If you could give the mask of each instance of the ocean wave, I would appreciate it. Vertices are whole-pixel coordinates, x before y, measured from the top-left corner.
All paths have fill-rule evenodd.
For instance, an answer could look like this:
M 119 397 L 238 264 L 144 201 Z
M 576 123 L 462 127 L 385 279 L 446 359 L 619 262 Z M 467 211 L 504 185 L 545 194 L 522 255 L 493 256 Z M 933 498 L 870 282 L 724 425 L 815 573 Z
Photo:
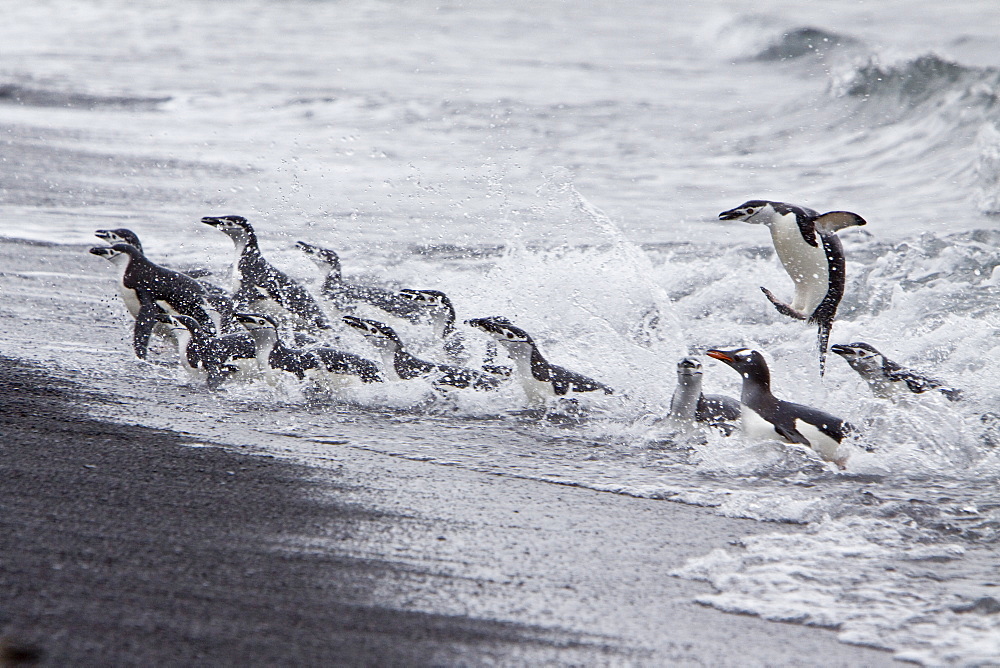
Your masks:
M 7 104 L 37 107 L 61 107 L 91 110 L 101 108 L 115 108 L 127 110 L 151 110 L 171 100 L 170 96 L 157 98 L 116 95 L 103 95 L 25 86 L 17 83 L 0 83 L 0 104 Z
M 873 53 L 866 61 L 855 65 L 847 72 L 835 78 L 833 91 L 836 95 L 866 99 L 873 98 L 895 98 L 907 106 L 917 106 L 945 92 L 957 90 L 963 94 L 962 102 L 966 104 L 978 98 L 983 105 L 995 106 L 1000 98 L 1000 70 L 994 68 L 974 67 L 963 65 L 934 54 L 924 54 L 894 63 L 884 63 L 879 55 Z
M 751 59 L 762 61 L 784 61 L 809 56 L 824 57 L 834 49 L 845 46 L 853 46 L 861 43 L 857 40 L 851 37 L 811 27 L 800 27 L 780 34 L 767 46 L 754 55 Z

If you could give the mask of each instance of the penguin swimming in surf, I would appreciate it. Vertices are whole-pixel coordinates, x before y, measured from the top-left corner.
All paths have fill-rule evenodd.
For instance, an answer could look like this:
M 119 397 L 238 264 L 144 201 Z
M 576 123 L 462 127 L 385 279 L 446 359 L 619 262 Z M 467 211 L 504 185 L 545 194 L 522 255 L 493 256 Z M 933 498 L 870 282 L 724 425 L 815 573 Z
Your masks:
M 343 280 L 340 259 L 335 251 L 310 244 L 299 240 L 295 245 L 305 253 L 307 257 L 315 263 L 324 276 L 321 292 L 322 297 L 332 303 L 340 311 L 354 311 L 360 306 L 365 305 L 377 309 L 386 315 L 413 323 L 419 323 L 426 318 L 427 312 L 412 300 L 401 297 L 396 291 L 377 286 L 352 284 Z
M 869 385 L 875 397 L 889 399 L 894 399 L 907 394 L 919 394 L 934 390 L 942 393 L 951 401 L 961 400 L 961 390 L 947 386 L 942 382 L 906 368 L 890 360 L 872 346 L 861 341 L 849 344 L 836 344 L 831 347 L 831 351 L 841 356 Z
M 454 307 L 449 297 L 443 291 L 427 289 L 404 289 L 399 291 L 398 295 L 402 298 L 424 307 L 428 315 L 436 337 L 441 341 L 445 353 L 454 363 L 463 364 L 468 361 L 469 355 L 464 344 L 464 339 L 461 333 L 455 328 L 456 314 Z
M 677 363 L 678 382 L 671 399 L 669 417 L 680 423 L 692 424 L 697 422 L 721 429 L 729 434 L 733 425 L 741 416 L 741 406 L 739 401 L 724 395 L 705 395 L 702 391 L 702 380 L 703 374 L 702 365 L 698 359 L 693 357 L 685 357 Z
M 139 359 L 146 359 L 149 339 L 158 322 L 157 315 L 161 313 L 170 313 L 191 316 L 207 331 L 214 335 L 221 325 L 221 316 L 208 300 L 204 287 L 196 280 L 178 272 L 157 265 L 146 258 L 143 253 L 130 244 L 119 243 L 109 247 L 95 247 L 90 249 L 89 253 L 105 258 L 119 269 L 119 291 L 129 311 L 135 318 L 133 333 L 133 348 Z
M 235 317 L 249 332 L 254 340 L 256 361 L 262 371 L 282 371 L 292 373 L 300 380 L 310 379 L 318 384 L 334 389 L 358 382 L 367 383 L 382 382 L 383 378 L 375 363 L 355 354 L 323 346 L 306 349 L 291 348 L 283 343 L 278 333 L 277 323 L 271 316 L 264 314 L 237 313 Z
M 472 388 L 479 390 L 493 390 L 499 387 L 500 382 L 497 378 L 471 369 L 445 364 L 440 364 L 420 359 L 407 352 L 402 342 L 394 330 L 386 324 L 376 321 L 347 315 L 343 317 L 346 324 L 361 331 L 369 342 L 381 353 L 386 377 L 390 380 L 408 380 L 425 377 L 438 387 Z
M 331 329 L 331 324 L 314 298 L 296 281 L 272 265 L 262 256 L 253 227 L 244 217 L 235 215 L 213 217 L 203 217 L 200 222 L 214 227 L 227 235 L 233 241 L 236 251 L 234 266 L 234 290 L 233 301 L 236 309 L 243 310 L 267 308 L 269 304 L 277 304 L 296 321 L 308 328 Z
M 205 332 L 197 321 L 189 316 L 168 314 L 159 314 L 156 319 L 169 326 L 178 342 L 180 364 L 192 378 L 206 381 L 210 390 L 217 390 L 224 381 L 255 377 L 259 371 L 256 356 L 256 349 L 253 337 L 246 331 L 218 337 L 214 337 Z
M 788 443 L 804 445 L 818 453 L 822 459 L 835 463 L 839 468 L 844 468 L 849 455 L 842 451 L 841 444 L 847 437 L 856 432 L 855 428 L 846 421 L 818 409 L 778 399 L 772 394 L 769 368 L 762 354 L 755 350 L 742 348 L 730 350 L 710 349 L 705 353 L 710 357 L 722 361 L 742 375 L 741 408 L 740 428 L 751 439 L 781 440 Z
M 783 315 L 817 324 L 820 367 L 820 376 L 824 374 L 828 341 L 839 304 L 843 296 L 845 284 L 845 263 L 842 245 L 836 233 L 848 227 L 866 225 L 866 221 L 859 215 L 844 211 L 834 211 L 822 214 L 810 209 L 780 202 L 761 200 L 750 200 L 735 208 L 719 213 L 719 220 L 738 220 L 754 224 L 764 224 L 769 228 L 775 250 L 784 268 L 795 284 L 795 294 L 791 304 L 782 303 L 768 288 L 760 288 L 778 311 Z
M 514 325 L 506 317 L 489 317 L 466 320 L 465 324 L 488 334 L 504 347 L 514 363 L 517 375 L 528 398 L 531 403 L 541 403 L 552 397 L 563 397 L 570 394 L 602 391 L 606 394 L 613 394 L 612 388 L 591 378 L 550 363 L 544 358 L 531 336 L 524 330 Z

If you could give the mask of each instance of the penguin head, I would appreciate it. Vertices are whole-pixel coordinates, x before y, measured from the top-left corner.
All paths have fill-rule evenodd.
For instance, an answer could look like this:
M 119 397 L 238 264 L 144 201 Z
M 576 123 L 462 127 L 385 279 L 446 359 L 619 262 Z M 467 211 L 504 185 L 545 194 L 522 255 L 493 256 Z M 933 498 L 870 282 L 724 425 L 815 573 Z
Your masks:
M 271 330 L 277 331 L 277 324 L 273 318 L 265 314 L 249 313 L 235 313 L 233 317 L 251 333 L 255 332 Z
M 451 307 L 451 302 L 445 293 L 437 290 L 429 290 L 403 289 L 397 294 L 402 298 L 431 307 Z
M 339 273 L 341 269 L 339 257 L 335 251 L 316 246 L 303 241 L 296 241 L 296 247 L 305 253 L 310 260 L 311 260 L 324 271 L 332 269 Z
M 678 362 L 677 369 L 678 377 L 682 379 L 697 376 L 701 376 L 703 372 L 701 363 L 696 357 L 685 357 Z
M 105 241 L 112 245 L 118 243 L 124 243 L 129 244 L 142 251 L 142 246 L 137 235 L 129 229 L 122 228 L 111 230 L 95 230 L 95 236 Z
M 730 350 L 710 349 L 705 352 L 710 357 L 722 361 L 740 373 L 744 379 L 751 379 L 769 385 L 769 370 L 763 355 L 758 351 L 746 348 L 740 348 Z
M 128 262 L 135 257 L 142 257 L 142 253 L 131 244 L 121 243 L 117 243 L 111 246 L 101 247 L 94 247 L 89 250 L 90 253 L 106 259 L 116 265 L 121 265 Z
M 466 320 L 465 324 L 490 334 L 497 342 L 509 345 L 514 344 L 525 344 L 534 345 L 532 337 L 524 330 L 516 326 L 507 318 L 500 316 L 489 317 Z
M 850 344 L 836 344 L 830 347 L 830 350 L 844 358 L 853 368 L 859 371 L 879 371 L 884 367 L 885 357 L 879 351 L 869 344 L 862 342 L 855 342 Z
M 224 233 L 236 242 L 243 242 L 250 239 L 255 238 L 254 232 L 252 227 L 245 217 L 235 215 L 225 215 L 227 216 L 207 217 L 203 217 L 200 222 L 214 227 Z
M 373 320 L 364 319 L 354 316 L 347 315 L 343 317 L 343 321 L 349 326 L 359 330 L 371 344 L 378 348 L 402 347 L 402 343 L 395 331 L 389 326 L 383 323 Z
M 193 317 L 185 315 L 178 315 L 165 313 L 161 313 L 156 316 L 157 321 L 161 322 L 169 326 L 170 329 L 177 332 L 186 331 L 193 333 L 199 332 L 199 323 Z
M 738 220 L 754 224 L 767 223 L 766 219 L 774 210 L 771 202 L 763 200 L 749 200 L 739 206 L 729 210 L 721 212 L 718 216 L 719 220 Z

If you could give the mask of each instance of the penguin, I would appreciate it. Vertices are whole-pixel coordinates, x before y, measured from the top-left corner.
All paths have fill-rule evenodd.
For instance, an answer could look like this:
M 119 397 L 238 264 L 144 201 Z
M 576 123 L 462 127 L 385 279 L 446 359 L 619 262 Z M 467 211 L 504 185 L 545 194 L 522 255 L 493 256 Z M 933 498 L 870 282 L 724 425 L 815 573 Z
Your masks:
M 206 381 L 210 390 L 217 390 L 224 381 L 236 379 L 237 377 L 252 378 L 259 372 L 256 357 L 256 347 L 253 337 L 247 332 L 230 334 L 220 337 L 213 337 L 204 331 L 195 319 L 185 315 L 159 314 L 156 318 L 169 326 L 178 342 L 180 365 L 193 378 Z
M 430 319 L 435 336 L 441 340 L 446 355 L 454 362 L 460 364 L 466 363 L 469 358 L 462 334 L 455 328 L 456 314 L 454 307 L 449 297 L 443 291 L 426 289 L 419 290 L 413 289 L 404 289 L 399 291 L 398 296 L 424 307 Z
M 730 350 L 710 349 L 705 353 L 710 357 L 722 361 L 742 375 L 741 407 L 741 429 L 751 439 L 773 439 L 806 446 L 817 452 L 823 460 L 832 462 L 842 469 L 846 466 L 848 455 L 841 451 L 841 443 L 849 436 L 856 433 L 856 429 L 846 421 L 818 409 L 777 399 L 771 392 L 769 368 L 762 354 L 755 350 L 742 348 Z
M 552 397 L 563 397 L 571 393 L 580 393 L 602 391 L 606 394 L 613 394 L 612 388 L 591 378 L 550 363 L 544 358 L 531 336 L 524 330 L 514 325 L 506 317 L 489 317 L 466 320 L 465 324 L 487 333 L 503 346 L 514 363 L 518 377 L 530 403 L 541 403 Z
M 831 351 L 841 356 L 869 385 L 874 395 L 879 398 L 892 399 L 909 393 L 920 394 L 933 390 L 939 391 L 952 401 L 961 400 L 962 390 L 947 386 L 942 382 L 906 368 L 890 360 L 872 346 L 863 342 L 856 342 L 847 345 L 839 344 L 831 346 Z
M 208 301 L 205 289 L 198 281 L 178 272 L 157 265 L 147 259 L 143 253 L 130 244 L 119 243 L 109 247 L 95 247 L 90 249 L 90 253 L 107 259 L 119 268 L 119 291 L 129 311 L 135 318 L 133 337 L 133 349 L 140 359 L 146 359 L 150 335 L 157 322 L 156 315 L 160 313 L 172 313 L 191 316 L 207 331 L 214 335 L 217 331 L 221 316 Z
M 315 263 L 324 276 L 321 292 L 322 297 L 332 303 L 339 311 L 354 311 L 363 304 L 377 309 L 386 315 L 413 323 L 419 323 L 426 320 L 427 312 L 412 300 L 401 297 L 396 291 L 376 286 L 351 284 L 343 281 L 340 259 L 335 251 L 310 244 L 299 240 L 295 245 L 305 253 L 307 257 Z
M 213 217 L 203 217 L 200 222 L 214 227 L 230 237 L 236 249 L 236 259 L 234 263 L 234 292 L 233 299 L 236 310 L 244 310 L 263 307 L 268 302 L 275 303 L 305 326 L 326 330 L 331 328 L 331 324 L 314 298 L 296 281 L 272 265 L 262 256 L 254 230 L 244 217 L 235 215 Z
M 408 380 L 425 377 L 441 390 L 451 387 L 481 390 L 496 390 L 501 382 L 494 377 L 471 369 L 445 364 L 439 364 L 420 359 L 407 352 L 395 331 L 386 324 L 376 321 L 348 315 L 343 317 L 345 324 L 361 331 L 369 342 L 380 351 L 386 376 L 389 380 Z
M 318 383 L 333 387 L 341 387 L 359 382 L 368 383 L 382 382 L 383 378 L 375 363 L 358 355 L 323 346 L 306 349 L 291 348 L 284 344 L 278 334 L 278 327 L 274 318 L 266 314 L 236 313 L 236 320 L 248 330 L 254 341 L 256 361 L 261 371 L 282 371 L 292 373 L 300 380 L 312 379 Z
M 776 253 L 795 285 L 795 293 L 791 305 L 781 302 L 768 288 L 760 288 L 779 313 L 797 319 L 817 324 L 820 372 L 820 377 L 824 374 L 828 341 L 838 307 L 844 293 L 845 281 L 845 264 L 843 247 L 835 232 L 849 227 L 867 225 L 866 221 L 857 214 L 845 211 L 834 211 L 821 214 L 811 209 L 785 203 L 762 200 L 750 200 L 737 207 L 720 213 L 719 220 L 739 220 L 753 224 L 764 224 L 769 228 Z
M 685 357 L 677 363 L 678 382 L 671 399 L 669 416 L 677 421 L 690 424 L 696 422 L 704 423 L 710 426 L 719 428 L 729 434 L 732 424 L 741 418 L 741 407 L 739 402 L 725 395 L 705 395 L 702 391 L 702 366 L 699 360 L 693 357 Z
M 234 311 L 233 304 L 227 291 L 203 279 L 211 273 L 203 269 L 193 269 L 179 272 L 199 281 L 206 291 L 208 301 L 219 313 L 221 321 L 216 323 L 218 331 L 228 332 L 233 330 L 235 322 L 232 316 Z M 95 230 L 95 236 L 111 245 L 118 243 L 124 243 L 132 245 L 144 254 L 143 246 L 137 234 L 125 227 L 112 230 Z

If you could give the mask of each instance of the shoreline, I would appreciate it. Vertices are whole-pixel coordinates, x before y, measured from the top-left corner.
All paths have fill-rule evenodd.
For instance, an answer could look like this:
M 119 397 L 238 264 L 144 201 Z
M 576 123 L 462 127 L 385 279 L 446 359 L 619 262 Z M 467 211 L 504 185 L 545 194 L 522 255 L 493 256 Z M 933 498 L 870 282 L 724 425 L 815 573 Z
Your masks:
M 666 575 L 687 561 L 753 533 L 798 530 L 789 526 L 720 517 L 707 509 L 406 459 L 351 446 L 329 446 L 329 466 L 311 466 L 267 454 L 236 425 L 179 423 L 164 431 L 169 401 L 187 391 L 171 381 L 148 381 L 150 395 L 127 396 L 136 388 L 122 377 L 96 378 L 93 371 L 108 353 L 99 346 L 74 369 L 47 360 L 33 342 L 42 341 L 51 323 L 32 301 L 49 278 L 32 275 L 28 268 L 56 264 L 74 277 L 46 308 L 77 308 L 94 322 L 67 319 L 65 337 L 83 343 L 108 336 L 107 305 L 115 300 L 73 248 L 0 239 L 1 272 L 0 423 L 4 440 L 0 585 L 13 594 L 0 607 L 0 635 L 40 649 L 45 665 L 84 663 L 229 663 L 270 664 L 365 663 L 421 665 L 487 664 L 794 665 L 820 655 L 825 665 L 887 665 L 894 662 L 889 652 L 841 644 L 832 631 L 724 613 L 692 602 L 710 586 Z

